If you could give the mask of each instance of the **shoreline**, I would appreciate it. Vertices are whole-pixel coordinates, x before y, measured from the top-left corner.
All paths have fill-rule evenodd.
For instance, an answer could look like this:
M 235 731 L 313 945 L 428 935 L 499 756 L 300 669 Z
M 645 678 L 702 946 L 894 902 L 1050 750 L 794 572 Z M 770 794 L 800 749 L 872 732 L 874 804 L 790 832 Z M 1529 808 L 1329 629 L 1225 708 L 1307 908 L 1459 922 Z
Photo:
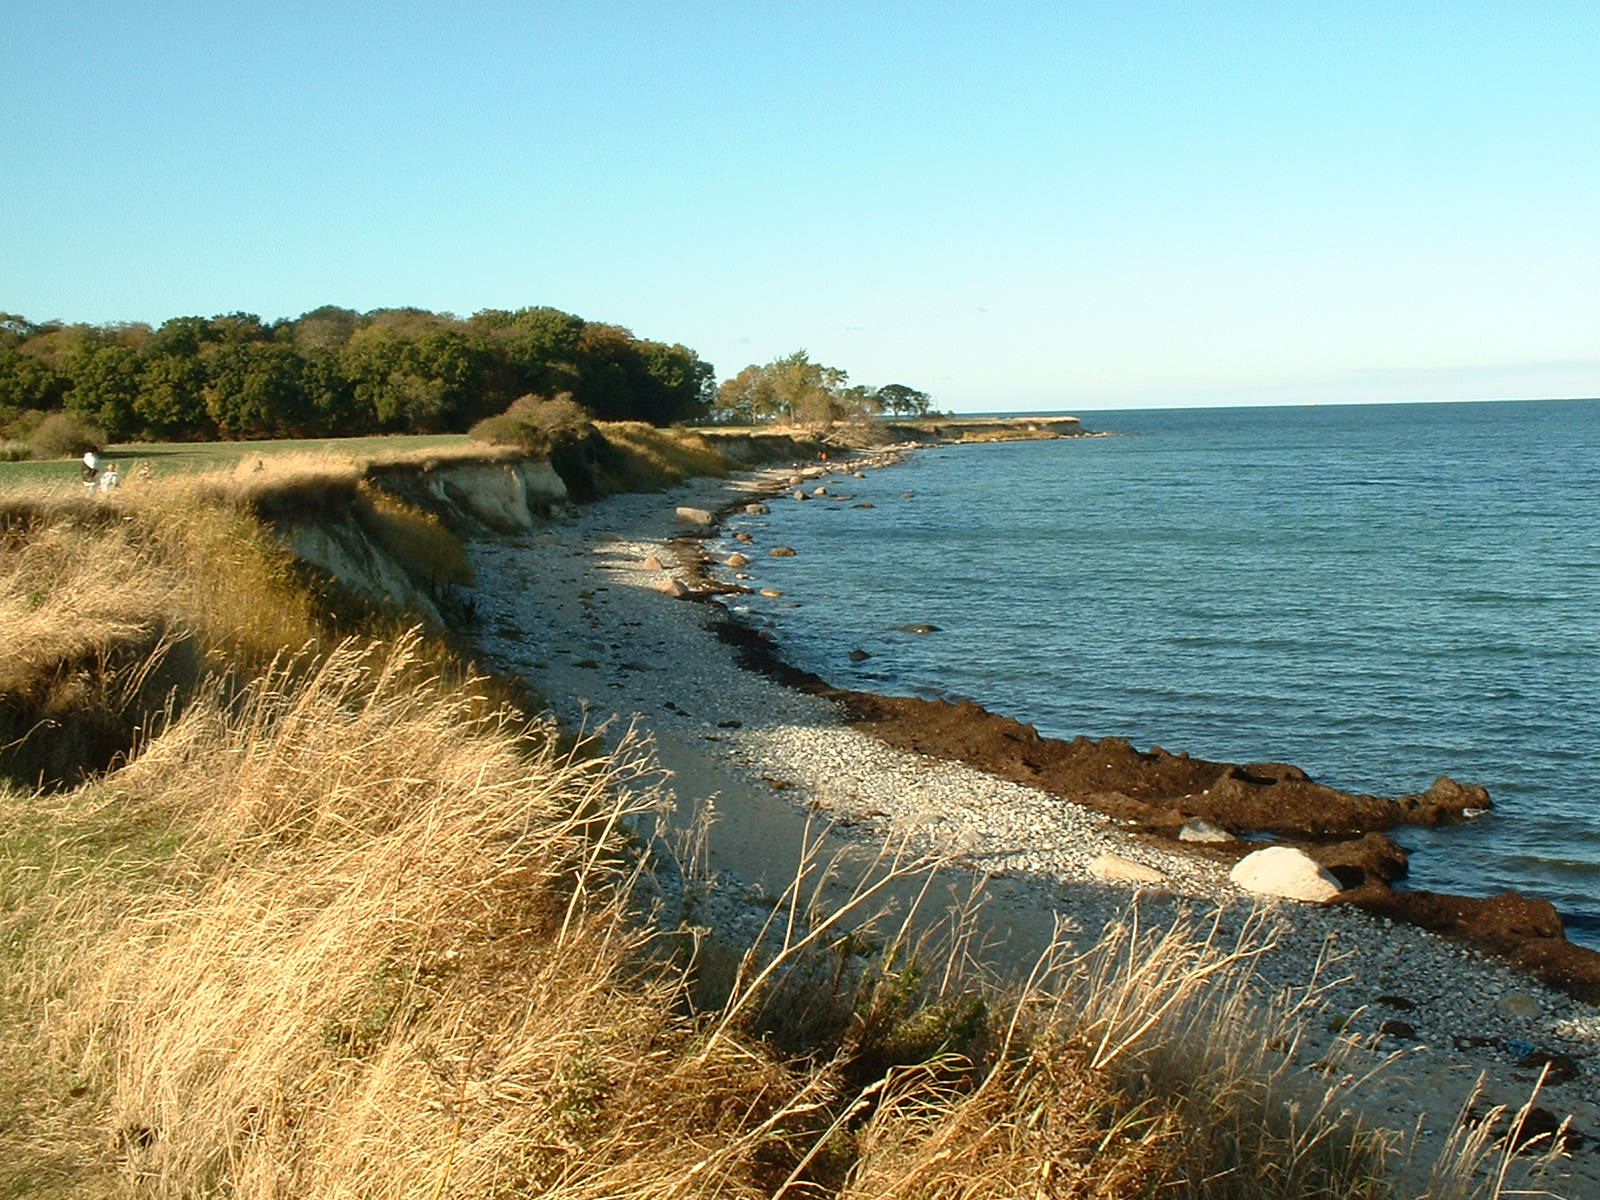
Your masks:
M 523 538 L 473 544 L 485 618 L 480 644 L 494 665 L 545 687 L 563 723 L 598 732 L 611 743 L 634 722 L 651 736 L 657 760 L 682 801 L 714 806 L 708 865 L 728 896 L 757 896 L 788 877 L 818 817 L 833 822 L 827 845 L 864 854 L 890 837 L 916 848 L 952 853 L 980 879 L 990 917 L 1016 963 L 1063 918 L 1073 936 L 1086 942 L 1134 905 L 1150 925 L 1203 909 L 1231 924 L 1245 921 L 1258 905 L 1228 884 L 1220 864 L 1111 826 L 1102 815 L 1019 783 L 886 744 L 848 725 L 829 699 L 793 690 L 747 668 L 715 629 L 716 608 L 678 604 L 657 588 L 687 572 L 666 569 L 681 528 L 674 508 L 692 504 L 716 511 L 781 491 L 793 470 L 784 468 L 722 480 L 700 480 L 669 493 L 612 497 Z M 1330 987 L 1326 1003 L 1348 1016 L 1341 1027 L 1361 1037 L 1373 1064 L 1399 1052 L 1403 1061 L 1364 1101 L 1368 1122 L 1405 1131 L 1421 1123 L 1425 1140 L 1446 1135 L 1480 1074 L 1486 1078 L 1486 1103 L 1521 1106 L 1537 1079 L 1536 1059 L 1552 1064 L 1539 1105 L 1573 1119 L 1581 1135 L 1571 1177 L 1600 1193 L 1600 1157 L 1591 1150 L 1600 1122 L 1594 1057 L 1600 1050 L 1600 1012 L 1443 938 L 1356 911 L 1285 903 L 1264 905 L 1279 928 L 1280 945 L 1261 962 L 1270 987 L 1302 987 L 1326 952 L 1349 955 L 1350 977 Z M 1155 887 L 1097 877 L 1092 865 L 1105 854 L 1162 872 Z
M 1154 747 L 1142 752 L 1120 737 L 1062 739 L 1041 736 L 1032 725 L 991 712 L 979 704 L 863 691 L 834 683 L 785 661 L 773 641 L 733 612 L 713 627 L 736 650 L 741 664 L 787 687 L 825 698 L 844 712 L 848 723 L 887 743 L 936 759 L 960 762 L 1094 810 L 1160 845 L 1231 866 L 1251 851 L 1278 844 L 1302 851 L 1336 877 L 1342 890 L 1333 902 L 1465 942 L 1509 962 L 1544 984 L 1587 1003 L 1600 1004 L 1600 951 L 1567 939 L 1561 916 L 1549 901 L 1513 890 L 1478 897 L 1407 887 L 1408 855 L 1387 833 L 1404 827 L 1461 825 L 1493 806 L 1487 790 L 1440 775 L 1425 792 L 1391 797 L 1352 792 L 1320 783 L 1291 763 L 1218 763 Z M 692 598 L 719 605 L 721 595 L 751 593 L 751 586 L 720 581 L 705 542 L 715 530 L 694 529 L 672 538 Z M 857 465 L 807 468 L 763 490 L 767 498 Z M 892 465 L 919 446 L 903 446 L 869 457 L 868 468 Z M 1216 830 L 1216 840 L 1187 840 L 1182 831 L 1197 822 Z M 716 513 L 718 521 L 742 512 L 735 503 Z

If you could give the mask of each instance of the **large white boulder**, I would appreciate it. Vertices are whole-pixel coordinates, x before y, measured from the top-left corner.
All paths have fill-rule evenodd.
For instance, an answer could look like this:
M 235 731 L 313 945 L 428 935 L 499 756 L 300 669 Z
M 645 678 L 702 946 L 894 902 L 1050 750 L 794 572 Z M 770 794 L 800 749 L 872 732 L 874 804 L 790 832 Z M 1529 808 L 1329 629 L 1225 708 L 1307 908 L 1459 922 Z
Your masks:
M 1230 880 L 1245 891 L 1307 902 L 1325 902 L 1342 890 L 1340 883 L 1329 871 L 1303 851 L 1292 847 L 1274 846 L 1249 853 L 1236 864 L 1229 875 Z

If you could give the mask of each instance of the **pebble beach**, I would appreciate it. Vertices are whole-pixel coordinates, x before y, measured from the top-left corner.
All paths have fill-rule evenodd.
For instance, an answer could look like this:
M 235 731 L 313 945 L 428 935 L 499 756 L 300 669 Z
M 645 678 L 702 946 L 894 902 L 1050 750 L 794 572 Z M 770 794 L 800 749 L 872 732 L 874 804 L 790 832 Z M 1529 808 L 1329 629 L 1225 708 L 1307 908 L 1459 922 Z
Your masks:
M 736 663 L 735 652 L 709 626 L 727 615 L 719 605 L 673 596 L 662 588 L 687 577 L 679 565 L 680 506 L 711 510 L 779 494 L 791 468 L 692 481 L 668 493 L 620 495 L 576 509 L 527 534 L 470 543 L 480 650 L 486 666 L 530 680 L 565 727 L 596 733 L 612 744 L 640 736 L 676 805 L 667 826 L 710 811 L 705 863 L 721 900 L 708 910 L 728 937 L 755 930 L 771 907 L 755 902 L 784 887 L 809 843 L 871 861 L 888 844 L 907 854 L 939 857 L 977 889 L 996 935 L 988 941 L 998 969 L 1024 969 L 1052 937 L 1087 946 L 1133 910 L 1147 927 L 1184 919 L 1215 921 L 1224 934 L 1258 926 L 1273 944 L 1258 960 L 1259 985 L 1266 993 L 1303 987 L 1316 974 L 1329 1020 L 1315 1025 L 1311 1037 L 1346 1038 L 1358 1073 L 1377 1070 L 1353 1095 L 1366 1122 L 1416 1136 L 1416 1158 L 1424 1161 L 1453 1131 L 1477 1088 L 1476 1108 L 1522 1107 L 1547 1072 L 1535 1103 L 1558 1119 L 1571 1117 L 1566 1153 L 1526 1187 L 1575 1200 L 1600 1194 L 1600 1010 L 1562 995 L 1467 946 L 1342 907 L 1265 901 L 1236 889 L 1219 863 L 1123 832 L 1097 812 L 968 767 L 894 750 L 849 727 L 826 700 L 790 689 Z M 1127 863 L 1158 873 L 1142 879 L 1113 879 Z M 748 586 L 761 587 L 759 533 Z

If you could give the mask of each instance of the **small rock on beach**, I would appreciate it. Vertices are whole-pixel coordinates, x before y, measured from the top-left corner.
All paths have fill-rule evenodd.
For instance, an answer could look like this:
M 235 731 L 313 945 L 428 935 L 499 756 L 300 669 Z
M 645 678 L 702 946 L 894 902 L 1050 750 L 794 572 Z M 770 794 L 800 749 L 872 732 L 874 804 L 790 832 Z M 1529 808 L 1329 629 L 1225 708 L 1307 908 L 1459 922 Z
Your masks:
M 1166 877 L 1161 871 L 1116 854 L 1104 853 L 1091 860 L 1087 866 L 1088 874 L 1097 879 L 1131 882 L 1154 883 L 1165 881 Z

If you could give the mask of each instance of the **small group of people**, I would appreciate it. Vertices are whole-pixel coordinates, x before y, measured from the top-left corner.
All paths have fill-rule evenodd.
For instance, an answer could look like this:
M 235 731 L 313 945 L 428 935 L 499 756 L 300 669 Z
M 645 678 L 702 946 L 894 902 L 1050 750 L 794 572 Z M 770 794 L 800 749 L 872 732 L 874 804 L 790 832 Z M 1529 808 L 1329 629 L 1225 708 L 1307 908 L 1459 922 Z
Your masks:
M 86 494 L 109 491 L 120 485 L 120 474 L 115 463 L 101 459 L 96 450 L 90 449 L 83 454 L 82 479 Z

